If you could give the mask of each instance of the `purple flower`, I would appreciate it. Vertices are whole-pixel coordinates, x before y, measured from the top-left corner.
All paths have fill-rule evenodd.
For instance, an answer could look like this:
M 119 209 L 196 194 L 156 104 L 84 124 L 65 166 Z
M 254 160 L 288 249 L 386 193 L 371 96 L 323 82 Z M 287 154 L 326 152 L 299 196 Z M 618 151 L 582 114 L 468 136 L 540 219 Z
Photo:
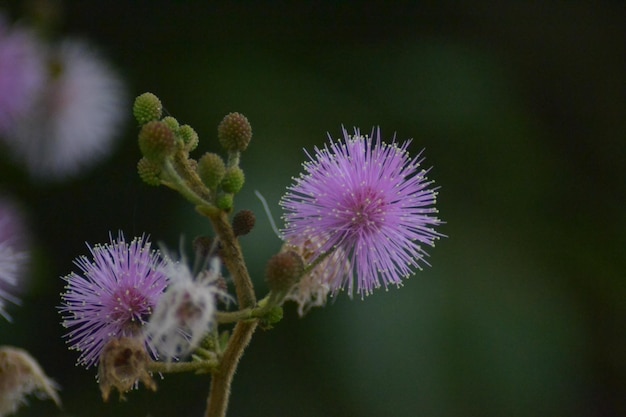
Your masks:
M 0 314 L 6 319 L 10 321 L 10 318 L 5 309 L 6 300 L 18 305 L 19 300 L 14 294 L 19 287 L 19 281 L 24 275 L 29 260 L 28 241 L 29 240 L 24 221 L 20 208 L 14 203 L 8 199 L 4 198 L 0 198 Z
M 412 274 L 415 268 L 421 269 L 420 263 L 428 264 L 425 259 L 426 253 L 420 244 L 432 246 L 441 235 L 432 228 L 442 223 L 436 216 L 436 189 L 426 177 L 428 170 L 421 169 L 421 153 L 412 160 L 406 150 L 410 142 L 385 144 L 381 141 L 379 128 L 373 131 L 372 137 L 362 136 L 357 128 L 351 137 L 344 128 L 344 140 L 330 143 L 322 149 L 315 148 L 315 154 L 304 165 L 305 171 L 288 190 L 281 200 L 286 224 L 283 234 L 288 243 L 298 246 L 307 241 L 319 241 L 313 259 L 331 252 L 342 254 L 343 258 L 335 261 L 342 265 L 347 261 L 350 266 L 347 274 L 338 274 L 329 284 L 333 293 L 345 288 L 352 296 L 356 274 L 357 289 L 361 296 L 368 295 L 382 284 L 386 289 L 391 283 L 400 287 L 403 278 Z
M 97 363 L 104 345 L 112 338 L 129 337 L 143 338 L 143 328 L 157 303 L 167 284 L 165 272 L 167 261 L 161 258 L 158 252 L 151 249 L 150 242 L 144 237 L 136 238 L 127 245 L 121 232 L 117 240 L 110 239 L 110 244 L 89 246 L 93 261 L 82 255 L 73 262 L 82 271 L 78 274 L 74 272 L 63 278 L 67 283 L 60 308 L 63 326 L 69 329 L 66 335 L 71 348 L 81 351 L 78 362 L 88 368 Z M 153 346 L 147 341 L 149 351 L 155 353 Z

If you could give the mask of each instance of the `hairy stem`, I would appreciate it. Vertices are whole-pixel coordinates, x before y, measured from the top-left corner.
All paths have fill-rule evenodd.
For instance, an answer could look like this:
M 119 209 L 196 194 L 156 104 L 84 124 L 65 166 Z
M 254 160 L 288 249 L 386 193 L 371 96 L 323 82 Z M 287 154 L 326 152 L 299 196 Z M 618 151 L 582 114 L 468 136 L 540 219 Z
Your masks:
M 200 193 L 190 187 L 186 179 L 179 174 L 174 162 L 178 163 L 179 166 L 181 161 L 175 160 L 177 161 L 166 160 L 163 165 L 162 184 L 163 184 L 177 191 L 189 201 L 197 205 L 203 204 L 207 204 L 211 201 L 207 199 L 204 191 Z
M 258 324 L 258 320 L 238 321 L 235 326 L 226 348 L 223 353 L 217 368 L 213 373 L 205 417 L 225 417 L 228 406 L 231 385 L 238 363 Z M 253 309 L 256 305 L 256 299 L 253 285 L 248 272 L 239 243 L 233 231 L 226 212 L 219 210 L 203 210 L 204 207 L 196 207 L 199 211 L 209 217 L 221 244 L 222 258 L 234 281 L 237 298 L 240 308 L 245 309 Z
M 252 336 L 258 324 L 258 319 L 251 321 L 241 321 L 236 324 L 227 347 L 221 359 L 219 366 L 213 373 L 211 384 L 210 393 L 207 402 L 207 408 L 205 413 L 205 417 L 225 417 L 229 400 L 231 383 L 239 361 Z
M 257 307 L 251 308 L 247 308 L 240 310 L 236 311 L 224 312 L 218 311 L 216 314 L 216 321 L 221 324 L 232 323 L 239 321 L 260 318 L 267 314 L 269 310 L 268 305 L 269 296 L 264 297 L 266 298 L 261 299 L 258 303 Z
M 148 364 L 148 371 L 155 373 L 171 373 L 194 372 L 210 372 L 217 368 L 217 361 L 203 360 L 205 361 L 176 362 L 160 362 L 154 361 Z
M 249 308 L 254 307 L 256 303 L 256 299 L 253 286 L 246 266 L 243 257 L 239 243 L 235 236 L 229 221 L 225 212 L 220 210 L 211 214 L 210 218 L 222 245 L 223 261 L 231 274 L 234 282 L 238 301 L 240 308 Z

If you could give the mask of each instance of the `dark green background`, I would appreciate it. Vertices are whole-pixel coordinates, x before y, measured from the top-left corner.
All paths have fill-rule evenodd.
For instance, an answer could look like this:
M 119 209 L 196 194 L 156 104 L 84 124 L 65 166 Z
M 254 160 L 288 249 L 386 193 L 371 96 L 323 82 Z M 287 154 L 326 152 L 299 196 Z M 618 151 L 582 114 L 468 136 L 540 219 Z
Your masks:
M 241 363 L 233 388 L 230 416 L 399 416 L 626 416 L 626 329 L 625 240 L 626 15 L 623 2 L 217 2 L 110 2 L 76 1 L 63 3 L 56 34 L 84 36 L 98 45 L 128 82 L 130 115 L 133 96 L 148 90 L 160 96 L 170 113 L 200 132 L 200 152 L 217 151 L 216 126 L 227 112 L 242 111 L 252 123 L 255 138 L 241 160 L 248 180 L 235 206 L 255 210 L 259 221 L 254 233 L 241 240 L 260 296 L 264 295 L 264 261 L 281 247 L 252 191 L 260 190 L 279 218 L 278 200 L 305 158 L 302 149 L 324 145 L 327 131 L 337 138 L 342 124 L 349 128 L 380 126 L 385 137 L 412 138 L 411 153 L 425 150 L 432 177 L 441 188 L 438 203 L 446 238 L 430 251 L 432 265 L 399 288 L 351 301 L 345 296 L 299 320 L 292 305 L 285 310 L 285 319 L 271 331 L 257 333 Z M 211 229 L 186 202 L 168 189 L 147 187 L 136 176 L 136 127 L 130 117 L 112 157 L 79 179 L 57 184 L 34 183 L 6 158 L 2 158 L 0 186 L 26 202 L 37 241 L 38 267 L 21 308 L 11 308 L 14 324 L 1 323 L 2 343 L 27 347 L 63 387 L 64 412 L 56 412 L 51 403 L 35 401 L 18 416 L 202 416 L 209 377 L 165 376 L 156 394 L 141 389 L 130 394 L 128 402 L 101 403 L 94 371 L 73 366 L 77 355 L 66 349 L 57 311 L 63 276 L 73 270 L 72 259 L 87 252 L 83 242 L 107 242 L 109 231 L 124 230 L 127 236 L 145 233 L 173 248 Z M 21 8 L 9 1 L 14 14 Z

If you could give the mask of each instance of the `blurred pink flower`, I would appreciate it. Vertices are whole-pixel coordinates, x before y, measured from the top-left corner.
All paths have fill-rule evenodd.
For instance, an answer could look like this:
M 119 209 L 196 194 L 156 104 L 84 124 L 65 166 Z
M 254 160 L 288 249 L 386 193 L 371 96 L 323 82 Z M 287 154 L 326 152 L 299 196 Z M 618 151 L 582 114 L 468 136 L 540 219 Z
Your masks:
M 25 28 L 19 27 L 11 27 L 0 13 L 0 135 L 4 135 L 12 126 L 19 119 L 30 109 L 37 96 L 42 90 L 45 78 L 45 63 L 43 55 L 43 48 L 32 33 Z

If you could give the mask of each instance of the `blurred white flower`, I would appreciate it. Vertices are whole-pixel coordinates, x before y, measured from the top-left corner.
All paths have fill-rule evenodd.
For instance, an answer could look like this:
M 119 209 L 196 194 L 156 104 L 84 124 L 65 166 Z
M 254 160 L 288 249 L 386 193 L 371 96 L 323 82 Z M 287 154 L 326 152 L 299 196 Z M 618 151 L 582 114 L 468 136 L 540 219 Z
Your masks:
M 10 200 L 0 196 L 0 314 L 6 319 L 10 321 L 10 317 L 6 311 L 5 303 L 8 301 L 14 304 L 18 304 L 19 300 L 15 295 L 20 279 L 24 274 L 29 260 L 28 243 L 28 238 L 24 221 L 23 216 L 18 206 Z
M 195 278 L 185 262 L 170 262 L 167 266 L 167 273 L 170 284 L 159 300 L 146 328 L 146 335 L 157 350 L 167 361 L 186 355 L 195 349 L 214 324 L 217 302 L 216 297 L 228 300 L 228 296 L 216 283 L 221 277 L 220 270 L 221 264 L 218 258 L 213 258 L 210 269 L 201 271 Z
M 82 41 L 67 40 L 49 50 L 47 58 L 49 72 L 47 82 L 30 112 L 19 120 L 7 135 L 8 143 L 33 176 L 40 179 L 59 179 L 73 175 L 110 153 L 115 138 L 120 135 L 119 130 L 129 107 L 122 81 L 92 47 Z

